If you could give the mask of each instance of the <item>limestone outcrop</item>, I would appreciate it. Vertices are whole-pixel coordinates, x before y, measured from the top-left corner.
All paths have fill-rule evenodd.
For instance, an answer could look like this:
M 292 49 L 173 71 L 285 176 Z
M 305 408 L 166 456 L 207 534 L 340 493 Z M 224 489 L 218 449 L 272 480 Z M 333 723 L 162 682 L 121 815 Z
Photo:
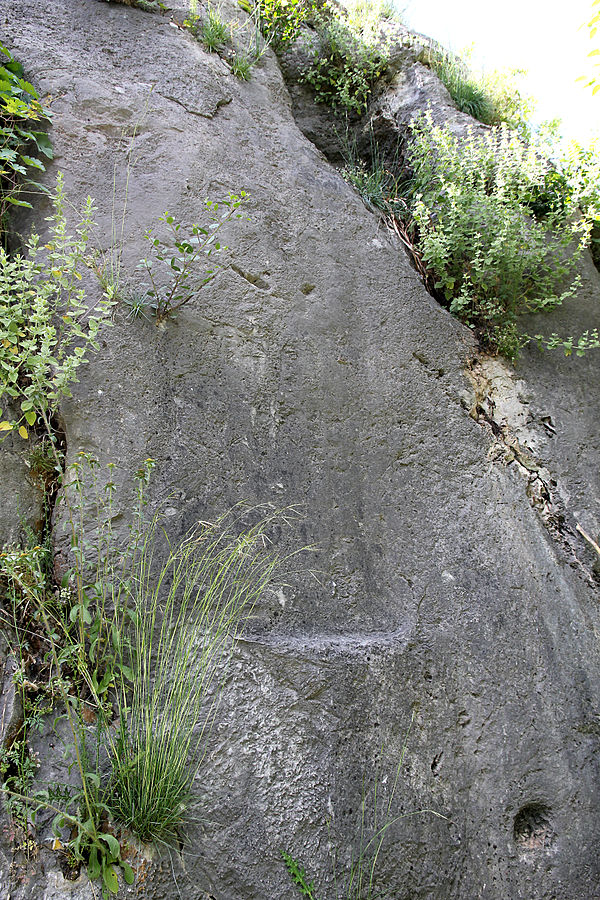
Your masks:
M 146 248 L 144 232 L 167 209 L 180 220 L 197 221 L 205 198 L 246 190 L 245 219 L 227 224 L 225 268 L 176 317 L 161 324 L 120 311 L 61 411 L 69 460 L 82 449 L 116 464 L 119 509 L 115 527 L 126 528 L 131 476 L 146 456 L 157 460 L 150 505 L 166 504 L 171 537 L 179 537 L 197 518 L 212 519 L 238 502 L 303 505 L 304 519 L 295 541 L 315 547 L 306 571 L 291 571 L 279 593 L 265 597 L 234 654 L 197 788 L 198 807 L 186 849 L 147 861 L 146 897 L 194 900 L 291 900 L 297 895 L 279 853 L 288 849 L 322 886 L 322 900 L 334 897 L 327 821 L 343 856 L 360 828 L 362 788 L 382 759 L 391 779 L 414 715 L 396 796 L 398 820 L 381 855 L 382 885 L 394 900 L 598 898 L 600 617 L 595 554 L 576 529 L 600 533 L 598 357 L 568 358 L 526 350 L 516 370 L 477 369 L 474 337 L 427 294 L 401 245 L 300 130 L 277 58 L 269 51 L 245 84 L 181 28 L 182 3 L 165 16 L 92 0 L 0 0 L 1 39 L 26 65 L 29 77 L 52 101 L 55 158 L 46 175 L 49 185 L 62 170 L 68 197 L 77 208 L 88 194 L 95 198 L 98 244 L 110 251 L 112 210 L 126 211 L 122 258 L 131 285 Z M 18 511 L 36 520 L 35 495 L 17 445 L 0 444 L 2 541 L 15 538 Z M 67 882 L 46 846 L 23 882 L 0 885 L 2 899 L 92 897 L 85 877 Z M 600 276 L 589 262 L 581 294 L 548 322 L 589 327 L 599 318 Z M 378 104 L 396 118 L 412 75 L 400 71 Z M 43 199 L 32 213 L 14 221 L 18 231 L 44 230 L 49 201 Z M 529 470 L 507 444 L 507 435 L 539 468 Z M 551 496 L 533 504 L 539 472 Z

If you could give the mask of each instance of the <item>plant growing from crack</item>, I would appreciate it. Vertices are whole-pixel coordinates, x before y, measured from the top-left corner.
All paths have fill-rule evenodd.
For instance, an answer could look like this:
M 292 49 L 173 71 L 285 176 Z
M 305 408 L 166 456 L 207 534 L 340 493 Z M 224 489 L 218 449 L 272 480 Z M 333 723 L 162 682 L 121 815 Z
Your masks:
M 90 261 L 88 248 L 93 209 L 92 199 L 88 198 L 74 237 L 67 231 L 63 177 L 59 173 L 53 199 L 54 213 L 48 220 L 51 224 L 49 241 L 42 247 L 36 234 L 31 235 L 22 254 L 9 255 L 0 246 L 0 367 L 2 374 L 0 385 L 0 401 L 8 402 L 10 408 L 0 410 L 0 432 L 8 433 L 17 431 L 24 440 L 29 437 L 29 428 L 41 427 L 52 441 L 55 437 L 52 421 L 61 400 L 71 396 L 71 385 L 77 381 L 78 369 L 99 346 L 98 337 L 101 328 L 109 323 L 114 300 L 102 295 L 94 306 L 90 306 L 82 284 L 83 273 Z
M 147 292 L 158 325 L 195 298 L 201 289 L 211 282 L 222 267 L 213 263 L 213 257 L 228 248 L 218 242 L 217 237 L 222 227 L 232 218 L 244 218 L 237 211 L 248 196 L 243 190 L 239 196 L 230 194 L 226 200 L 216 201 L 205 199 L 204 205 L 207 216 L 204 224 L 195 223 L 186 227 L 167 212 L 158 220 L 166 226 L 166 236 L 159 236 L 151 228 L 145 235 L 150 244 L 151 256 L 140 260 L 138 268 L 146 272 L 149 280 Z
M 49 137 L 40 127 L 50 122 L 50 111 L 43 106 L 35 89 L 24 77 L 23 67 L 4 46 L 0 45 L 0 238 L 4 238 L 7 215 L 11 206 L 32 207 L 24 194 L 32 189 L 46 192 L 45 188 L 30 178 L 31 169 L 44 173 L 45 167 L 40 155 L 52 160 L 53 152 Z

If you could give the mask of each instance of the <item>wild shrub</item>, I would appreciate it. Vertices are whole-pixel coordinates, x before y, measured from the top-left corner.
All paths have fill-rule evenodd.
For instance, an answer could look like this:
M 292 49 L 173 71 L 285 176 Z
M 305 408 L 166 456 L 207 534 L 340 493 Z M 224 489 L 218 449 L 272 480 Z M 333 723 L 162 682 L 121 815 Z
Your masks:
M 586 147 L 574 139 L 568 142 L 554 142 L 546 149 L 556 167 L 553 173 L 551 188 L 551 200 L 556 204 L 564 202 L 563 198 L 567 197 L 570 203 L 577 206 L 592 225 L 590 249 L 596 267 L 600 269 L 600 139 L 595 138 Z
M 253 3 L 249 0 L 238 0 L 240 7 L 252 16 L 268 45 L 272 46 L 276 53 L 280 54 L 290 48 L 297 38 L 302 26 L 307 20 L 314 6 L 313 0 L 257 0 Z
M 54 212 L 50 219 L 50 238 L 43 247 L 34 233 L 26 244 L 24 253 L 10 256 L 0 246 L 0 366 L 2 373 L 0 384 L 0 401 L 11 402 L 17 414 L 0 422 L 0 432 L 17 431 L 26 440 L 29 428 L 41 423 L 50 436 L 50 421 L 61 399 L 69 396 L 80 366 L 85 363 L 91 351 L 98 349 L 98 334 L 102 326 L 108 323 L 114 301 L 104 295 L 90 308 L 83 285 L 83 273 L 90 263 L 89 242 L 93 211 L 92 201 L 89 197 L 73 236 L 69 234 L 65 213 L 65 199 L 62 176 L 59 175 L 53 200 Z
M 35 89 L 24 77 L 23 67 L 4 46 L 0 45 L 0 114 L 0 238 L 6 228 L 6 218 L 11 206 L 31 207 L 31 202 L 24 197 L 33 190 L 46 190 L 30 178 L 31 170 L 42 172 L 46 169 L 39 155 L 52 159 L 53 153 L 49 137 L 41 127 L 50 122 L 50 111 L 43 106 Z
M 588 239 L 589 225 L 568 200 L 559 207 L 549 205 L 542 216 L 532 213 L 532 199 L 545 184 L 551 165 L 505 127 L 493 128 L 487 135 L 477 136 L 470 129 L 465 140 L 459 141 L 448 129 L 434 126 L 430 114 L 413 122 L 409 159 L 414 173 L 412 214 L 418 230 L 418 244 L 423 260 L 434 277 L 436 293 L 456 316 L 476 331 L 483 345 L 514 359 L 523 340 L 517 325 L 518 314 L 553 309 L 576 291 L 577 281 L 569 281 L 575 262 Z
M 313 48 L 313 60 L 302 75 L 301 80 L 313 87 L 316 103 L 323 103 L 361 115 L 365 112 L 374 85 L 385 72 L 388 64 L 388 52 L 385 44 L 378 39 L 372 40 L 353 30 L 348 21 L 347 15 L 342 11 L 334 10 L 326 4 L 313 17 L 317 35 L 317 39 Z

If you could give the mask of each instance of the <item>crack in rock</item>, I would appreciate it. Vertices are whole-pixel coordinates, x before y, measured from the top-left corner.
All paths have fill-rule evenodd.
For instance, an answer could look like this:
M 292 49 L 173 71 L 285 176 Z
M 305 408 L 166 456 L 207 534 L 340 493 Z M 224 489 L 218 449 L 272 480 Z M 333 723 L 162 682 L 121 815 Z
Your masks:
M 472 361 L 466 372 L 473 390 L 464 394 L 461 401 L 473 419 L 492 433 L 494 440 L 488 452 L 488 459 L 512 466 L 526 482 L 526 492 L 531 504 L 554 539 L 570 557 L 572 563 L 584 576 L 590 585 L 597 588 L 599 579 L 595 568 L 581 557 L 582 546 L 581 531 L 570 514 L 567 502 L 562 496 L 557 481 L 541 459 L 540 439 L 535 430 L 535 419 L 523 395 L 524 383 L 518 380 L 499 358 L 480 355 Z M 557 433 L 550 415 L 539 417 L 540 424 L 551 437 Z

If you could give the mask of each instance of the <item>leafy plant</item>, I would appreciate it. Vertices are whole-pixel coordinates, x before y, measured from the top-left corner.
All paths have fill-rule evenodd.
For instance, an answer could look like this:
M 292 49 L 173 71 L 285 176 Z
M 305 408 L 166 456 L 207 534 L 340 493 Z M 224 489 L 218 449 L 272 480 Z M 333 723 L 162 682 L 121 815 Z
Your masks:
M 29 427 L 42 423 L 49 437 L 53 434 L 50 422 L 62 398 L 70 396 L 71 385 L 76 381 L 79 367 L 87 361 L 90 351 L 98 349 L 98 335 L 102 326 L 108 324 L 113 302 L 104 296 L 92 307 L 88 306 L 85 290 L 82 286 L 82 273 L 89 261 L 88 244 L 93 212 L 92 201 L 89 197 L 74 236 L 68 233 L 64 210 L 65 202 L 62 176 L 59 175 L 53 200 L 54 212 L 50 219 L 50 239 L 43 248 L 33 233 L 25 246 L 25 255 L 17 254 L 11 257 L 0 246 L 0 367 L 2 371 L 0 398 L 20 408 L 15 416 L 0 421 L 0 432 L 17 431 L 26 440 Z
M 38 663 L 38 684 L 31 684 L 24 671 L 19 683 L 23 691 L 27 729 L 33 727 L 45 710 L 28 708 L 28 691 L 33 690 L 48 698 L 51 709 L 54 698 L 60 700 L 70 727 L 72 763 L 79 775 L 79 786 L 55 784 L 31 793 L 31 783 L 4 777 L 4 789 L 11 805 L 20 804 L 29 822 L 40 809 L 53 811 L 57 846 L 63 847 L 74 864 L 84 864 L 91 880 L 101 879 L 104 897 L 118 890 L 117 873 L 119 867 L 127 884 L 133 882 L 133 872 L 122 857 L 118 839 L 111 833 L 103 779 L 109 719 L 113 712 L 107 693 L 121 674 L 119 665 L 131 612 L 128 602 L 132 563 L 140 538 L 144 502 L 143 491 L 153 465 L 149 459 L 137 474 L 138 500 L 128 543 L 123 547 L 115 542 L 112 530 L 114 485 L 111 478 L 101 492 L 96 481 L 97 462 L 82 453 L 64 474 L 62 500 L 67 509 L 67 526 L 70 531 L 73 566 L 64 576 L 60 588 L 52 583 L 51 551 L 48 547 L 9 548 L 0 555 L 0 580 L 5 584 L 12 614 L 11 628 L 22 644 L 28 636 L 49 649 L 43 663 Z M 22 734 L 22 746 L 26 746 L 26 733 Z
M 321 9 L 314 12 L 314 19 L 318 38 L 313 50 L 313 60 L 300 79 L 311 86 L 315 93 L 315 102 L 327 104 L 335 108 L 343 108 L 361 115 L 365 112 L 375 82 L 385 73 L 388 63 L 388 52 L 386 46 L 379 40 L 372 43 L 359 34 L 354 33 L 344 13 L 333 9 L 326 4 Z
M 45 172 L 45 166 L 40 158 L 40 154 L 51 160 L 53 154 L 49 136 L 39 128 L 50 121 L 50 111 L 43 106 L 35 89 L 24 77 L 23 67 L 4 46 L 0 44 L 0 59 L 3 63 L 0 67 L 0 237 L 6 226 L 6 217 L 10 206 L 31 207 L 31 203 L 24 198 L 24 193 L 30 189 L 45 190 L 42 186 L 30 178 L 31 170 Z
M 548 208 L 542 217 L 531 216 L 531 199 L 544 183 L 550 167 L 532 147 L 527 147 L 504 126 L 478 138 L 471 131 L 461 143 L 447 129 L 435 127 L 429 114 L 415 121 L 409 156 L 414 175 L 412 213 L 418 229 L 418 244 L 422 257 L 435 279 L 435 291 L 457 317 L 477 331 L 482 344 L 511 358 L 516 357 L 520 345 L 526 340 L 517 329 L 517 317 L 522 313 L 553 309 L 576 291 L 577 279 L 564 289 L 564 284 L 589 236 L 590 224 L 568 201 L 562 209 Z
M 307 20 L 314 6 L 313 0 L 257 0 L 253 3 L 249 0 L 239 0 L 239 6 L 252 16 L 266 41 L 279 54 L 290 48 L 296 40 L 302 26 Z
M 548 199 L 555 206 L 568 203 L 579 208 L 592 224 L 590 249 L 595 265 L 600 269 L 600 139 L 594 139 L 586 147 L 576 140 L 562 141 L 551 133 L 549 139 L 539 142 L 541 149 L 553 162 L 550 183 L 547 187 Z
M 141 260 L 138 267 L 146 271 L 150 282 L 147 292 L 158 324 L 163 321 L 189 302 L 214 278 L 220 269 L 219 265 L 212 265 L 211 257 L 224 249 L 216 239 L 219 231 L 229 219 L 243 217 L 237 211 L 247 197 L 243 190 L 239 196 L 230 194 L 228 199 L 220 201 L 205 200 L 204 204 L 207 217 L 206 224 L 193 224 L 186 228 L 167 212 L 158 220 L 166 226 L 166 237 L 160 237 L 150 230 L 145 235 L 149 242 L 152 256 Z

